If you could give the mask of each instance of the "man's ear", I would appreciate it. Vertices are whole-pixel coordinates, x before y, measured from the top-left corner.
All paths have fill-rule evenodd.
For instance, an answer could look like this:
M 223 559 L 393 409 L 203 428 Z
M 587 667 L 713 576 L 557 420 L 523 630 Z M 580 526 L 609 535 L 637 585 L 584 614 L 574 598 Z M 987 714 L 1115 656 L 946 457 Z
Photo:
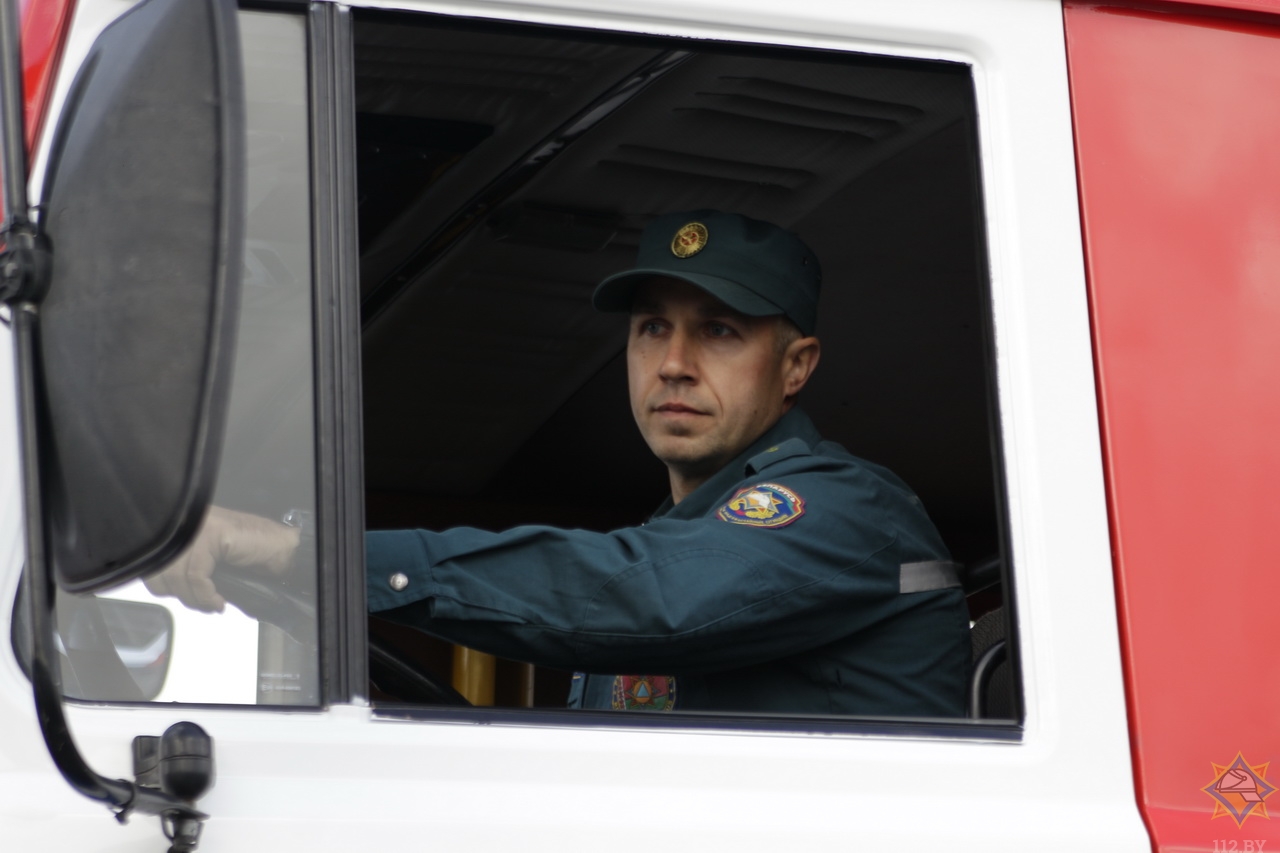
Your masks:
M 784 386 L 784 396 L 788 399 L 794 398 L 803 388 L 816 368 L 820 358 L 820 343 L 818 338 L 810 336 L 797 339 L 789 344 L 784 352 L 782 362 Z

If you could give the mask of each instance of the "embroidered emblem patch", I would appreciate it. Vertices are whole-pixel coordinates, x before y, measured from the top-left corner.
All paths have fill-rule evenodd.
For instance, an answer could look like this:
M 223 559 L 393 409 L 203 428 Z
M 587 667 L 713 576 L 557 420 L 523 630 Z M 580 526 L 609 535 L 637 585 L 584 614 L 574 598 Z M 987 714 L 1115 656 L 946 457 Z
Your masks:
M 766 527 L 781 527 L 791 523 L 804 514 L 804 501 L 792 491 L 778 484 L 764 483 L 739 490 L 718 512 L 718 517 L 722 520 L 732 523 Z
M 700 252 L 707 244 L 709 235 L 706 226 L 699 222 L 691 222 L 678 229 L 671 243 L 671 252 L 679 258 L 687 258 Z
M 629 676 L 617 675 L 614 680 L 611 703 L 613 710 L 622 710 L 669 711 L 673 709 L 676 699 L 676 678 L 669 676 Z

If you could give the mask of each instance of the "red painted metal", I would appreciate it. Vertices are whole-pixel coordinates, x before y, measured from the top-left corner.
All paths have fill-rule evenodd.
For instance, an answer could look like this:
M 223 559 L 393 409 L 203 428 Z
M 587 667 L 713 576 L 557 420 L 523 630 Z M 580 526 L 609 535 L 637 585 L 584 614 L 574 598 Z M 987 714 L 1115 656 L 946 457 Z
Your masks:
M 1173 6 L 1187 6 L 1194 7 L 1231 9 L 1269 14 L 1280 14 L 1280 0 L 1160 0 L 1164 3 Z
M 1270 799 L 1272 820 L 1256 811 L 1239 826 L 1230 814 L 1214 817 L 1214 801 L 1202 789 L 1214 782 L 1214 764 L 1229 765 L 1240 752 L 1252 766 L 1270 762 L 1268 782 L 1280 786 L 1280 476 L 1280 27 L 1238 20 L 1068 1 L 1065 19 L 1108 495 L 1138 797 L 1158 851 L 1246 849 L 1245 841 L 1264 841 L 1267 851 L 1280 846 L 1280 792 Z
M 1280 0 L 1159 0 L 1159 2 L 1172 6 L 1231 9 L 1268 14 L 1280 14 Z
M 62 51 L 75 7 L 75 0 L 21 0 L 21 31 L 24 86 L 26 141 L 28 152 L 33 150 L 43 126 Z

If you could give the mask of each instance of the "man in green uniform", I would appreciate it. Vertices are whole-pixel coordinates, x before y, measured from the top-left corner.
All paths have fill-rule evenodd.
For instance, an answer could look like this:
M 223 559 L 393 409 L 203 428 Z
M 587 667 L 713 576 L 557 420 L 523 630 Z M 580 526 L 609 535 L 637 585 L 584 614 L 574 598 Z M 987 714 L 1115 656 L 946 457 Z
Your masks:
M 530 526 L 497 533 L 473 530 L 371 532 L 367 537 L 369 609 L 458 643 L 506 657 L 577 671 L 569 704 L 589 708 L 950 716 L 962 714 L 969 641 L 966 608 L 944 545 L 918 500 L 896 476 L 823 440 L 794 401 L 820 360 L 814 331 L 820 275 L 817 259 L 797 237 L 769 224 L 711 210 L 660 216 L 645 229 L 635 269 L 607 278 L 592 297 L 600 310 L 629 312 L 628 369 L 632 412 L 647 443 L 668 468 L 672 494 L 644 526 L 604 533 Z
M 734 711 L 929 717 L 962 715 L 969 648 L 967 610 L 945 547 L 916 496 L 895 475 L 824 440 L 794 401 L 819 362 L 820 344 L 814 334 L 820 278 L 818 261 L 797 237 L 771 224 L 704 209 L 659 217 L 644 230 L 636 268 L 607 278 L 593 294 L 597 309 L 630 313 L 627 358 L 632 414 L 651 449 L 668 467 L 672 494 L 645 525 L 605 533 L 532 526 L 495 533 L 473 529 L 379 531 L 366 534 L 369 610 L 466 646 L 509 658 L 576 671 L 569 704 L 589 709 Z M 283 546 L 263 544 L 273 535 L 262 524 L 251 537 L 223 536 L 206 563 L 228 558 L 225 542 L 237 550 L 233 560 L 287 567 L 297 533 Z M 153 590 L 219 608 L 211 570 L 166 573 L 148 581 Z

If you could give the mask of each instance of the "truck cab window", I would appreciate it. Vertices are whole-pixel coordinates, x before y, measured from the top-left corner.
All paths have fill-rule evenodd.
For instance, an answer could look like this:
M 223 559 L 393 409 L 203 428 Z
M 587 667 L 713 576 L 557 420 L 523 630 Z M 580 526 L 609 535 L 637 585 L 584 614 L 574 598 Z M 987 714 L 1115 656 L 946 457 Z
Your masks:
M 667 470 L 641 438 L 628 399 L 626 318 L 592 309 L 592 292 L 605 277 L 634 266 L 646 225 L 663 214 L 709 208 L 766 221 L 797 234 L 820 259 L 823 280 L 817 327 L 822 360 L 799 401 L 823 436 L 901 477 L 919 497 L 963 576 L 972 619 L 997 610 L 1001 602 L 1002 504 L 988 336 L 990 325 L 972 76 L 962 64 L 455 21 L 361 10 L 355 16 L 355 81 L 363 353 L 366 519 L 370 530 L 474 528 L 495 532 L 527 524 L 604 532 L 643 524 L 671 491 Z M 411 669 L 437 674 L 477 705 L 562 708 L 574 687 L 574 666 L 533 666 L 460 648 L 375 615 L 369 624 L 373 642 Z M 384 704 L 429 702 L 407 681 L 375 674 L 373 697 Z M 1016 709 L 1008 681 L 996 688 L 1003 717 Z
M 305 22 L 301 16 L 240 12 L 247 118 L 247 213 L 244 279 L 230 408 L 214 501 L 215 505 L 309 527 L 315 504 L 310 207 Z M 100 600 L 60 594 L 59 613 L 65 688 L 69 698 L 100 701 L 145 700 L 230 704 L 318 704 L 319 673 L 314 606 L 316 579 L 313 549 L 302 556 L 290 575 L 293 613 L 263 612 L 283 605 L 262 597 L 252 582 L 220 589 L 230 602 L 221 614 L 202 614 L 168 598 L 154 597 L 140 581 L 103 594 Z

